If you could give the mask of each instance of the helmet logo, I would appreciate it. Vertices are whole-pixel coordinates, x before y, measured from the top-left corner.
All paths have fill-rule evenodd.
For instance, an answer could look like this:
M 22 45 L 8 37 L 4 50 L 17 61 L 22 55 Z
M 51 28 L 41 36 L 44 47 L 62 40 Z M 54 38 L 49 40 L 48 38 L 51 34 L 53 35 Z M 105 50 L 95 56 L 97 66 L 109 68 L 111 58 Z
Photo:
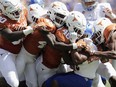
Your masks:
M 102 21 L 101 21 L 97 24 L 100 25 L 102 26 Z
M 34 11 L 33 10 L 30 6 L 30 11 Z
M 75 16 L 73 20 L 74 21 L 78 21 Z
M 57 4 L 53 4 L 52 8 L 59 6 Z

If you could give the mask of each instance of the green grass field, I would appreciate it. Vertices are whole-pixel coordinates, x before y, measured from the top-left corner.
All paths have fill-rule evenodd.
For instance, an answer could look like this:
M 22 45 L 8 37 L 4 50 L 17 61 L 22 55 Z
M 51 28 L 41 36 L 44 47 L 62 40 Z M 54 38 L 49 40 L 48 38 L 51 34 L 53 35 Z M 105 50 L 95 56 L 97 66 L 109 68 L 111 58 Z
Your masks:
M 111 87 L 108 81 L 107 82 L 106 87 Z

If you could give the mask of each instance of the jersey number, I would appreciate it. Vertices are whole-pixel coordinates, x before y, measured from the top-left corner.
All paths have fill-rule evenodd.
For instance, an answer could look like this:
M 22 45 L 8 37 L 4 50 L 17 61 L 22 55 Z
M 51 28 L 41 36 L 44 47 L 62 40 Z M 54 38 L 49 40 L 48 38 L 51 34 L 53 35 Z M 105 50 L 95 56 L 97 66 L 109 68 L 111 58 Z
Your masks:
M 0 23 L 3 23 L 7 21 L 7 19 L 2 17 L 0 17 Z

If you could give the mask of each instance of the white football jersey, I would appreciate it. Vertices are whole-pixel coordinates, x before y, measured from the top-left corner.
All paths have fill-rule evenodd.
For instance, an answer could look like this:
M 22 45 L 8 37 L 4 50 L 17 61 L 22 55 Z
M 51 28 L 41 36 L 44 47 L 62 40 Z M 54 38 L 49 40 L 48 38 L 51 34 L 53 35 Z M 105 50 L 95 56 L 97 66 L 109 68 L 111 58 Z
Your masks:
M 92 79 L 95 77 L 95 74 L 98 67 L 100 63 L 100 60 L 96 59 L 97 60 L 92 61 L 94 62 L 88 63 L 88 61 L 86 61 L 83 63 L 79 65 L 77 66 L 79 66 L 79 70 L 75 70 L 75 73 L 84 77 L 86 77 Z M 87 45 L 91 47 L 91 51 L 96 51 L 97 49 L 97 48 L 93 43 L 91 39 L 87 38 L 84 39 L 84 40 L 87 44 Z
M 85 10 L 82 5 L 81 3 L 77 3 L 74 7 L 74 10 L 77 11 L 78 11 L 84 14 L 87 20 L 87 24 L 90 26 L 91 25 L 92 26 L 94 21 L 102 17 L 106 17 L 104 16 L 106 15 L 104 11 L 106 7 L 107 8 L 110 9 L 112 11 L 111 5 L 108 3 L 98 3 L 98 4 L 94 10 L 90 11 Z

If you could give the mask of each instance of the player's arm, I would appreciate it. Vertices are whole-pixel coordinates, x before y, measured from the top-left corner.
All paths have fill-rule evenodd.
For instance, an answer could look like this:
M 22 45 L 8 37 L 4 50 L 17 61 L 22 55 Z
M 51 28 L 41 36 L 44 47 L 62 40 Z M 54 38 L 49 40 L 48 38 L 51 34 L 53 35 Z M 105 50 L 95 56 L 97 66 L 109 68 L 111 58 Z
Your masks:
M 63 52 L 62 58 L 63 58 L 65 64 L 72 65 L 74 65 L 74 62 L 72 58 L 70 53 L 68 52 L 70 51 L 65 51 L 67 52 Z
M 104 12 L 106 17 L 110 18 L 112 21 L 116 21 L 116 14 L 113 13 L 110 3 L 106 3 L 103 5 L 106 5 L 102 7 L 104 7 L 103 12 Z
M 73 48 L 73 44 L 66 44 L 62 42 L 58 42 L 56 39 L 55 35 L 49 32 L 44 30 L 40 30 L 40 31 L 47 42 L 50 46 L 62 51 L 67 50 L 72 50 Z M 76 46 L 75 47 L 76 49 Z
M 97 51 L 95 52 L 91 55 L 96 56 L 100 58 L 104 58 L 111 59 L 116 59 L 116 52 L 114 51 Z
M 7 29 L 0 29 L 0 34 L 2 35 L 7 39 L 12 42 L 15 41 L 16 41 L 31 33 L 33 32 L 33 29 L 31 27 L 27 27 L 25 30 L 12 32 L 11 30 L 6 28 Z
M 97 51 L 91 52 L 90 50 L 86 50 L 86 51 L 88 54 L 88 55 L 100 58 L 101 59 L 105 59 L 103 58 L 108 59 L 116 59 L 116 52 L 114 51 Z
M 88 52 L 86 55 L 86 52 L 80 52 L 82 53 L 78 52 L 76 51 L 78 50 L 74 50 L 72 51 L 71 52 L 71 56 L 75 64 L 76 63 L 78 65 L 83 63 L 84 62 L 89 59 Z
M 81 64 L 87 60 L 89 59 L 89 58 L 88 54 L 87 54 L 83 52 L 84 53 L 77 52 L 77 50 L 73 50 L 69 52 L 63 52 L 63 57 L 64 63 L 68 64 L 69 65 L 77 65 Z
M 73 50 L 74 48 L 73 49 L 73 44 L 66 44 L 62 42 L 58 42 L 55 37 L 54 34 L 50 33 L 45 36 L 43 37 L 45 37 L 47 42 L 53 47 L 57 49 L 62 51 L 69 50 Z M 77 46 L 77 45 L 76 44 L 76 46 Z M 76 48 L 76 47 L 75 46 L 75 48 Z
M 116 49 L 115 51 L 116 47 L 116 33 L 115 30 L 112 34 L 110 39 L 108 40 L 107 47 L 104 48 L 109 48 L 105 50 L 107 51 L 97 51 L 92 54 L 98 56 L 102 58 L 112 59 L 116 59 Z M 104 45 L 105 44 L 103 44 L 102 49 Z
M 40 30 L 40 31 L 45 39 L 49 45 L 59 50 L 64 51 L 68 50 L 79 49 L 79 50 L 84 47 L 80 45 L 81 46 L 77 46 L 80 44 L 77 45 L 77 43 L 67 44 L 66 44 L 62 42 L 57 41 L 57 40 L 54 34 L 53 34 L 49 32 L 44 30 Z

